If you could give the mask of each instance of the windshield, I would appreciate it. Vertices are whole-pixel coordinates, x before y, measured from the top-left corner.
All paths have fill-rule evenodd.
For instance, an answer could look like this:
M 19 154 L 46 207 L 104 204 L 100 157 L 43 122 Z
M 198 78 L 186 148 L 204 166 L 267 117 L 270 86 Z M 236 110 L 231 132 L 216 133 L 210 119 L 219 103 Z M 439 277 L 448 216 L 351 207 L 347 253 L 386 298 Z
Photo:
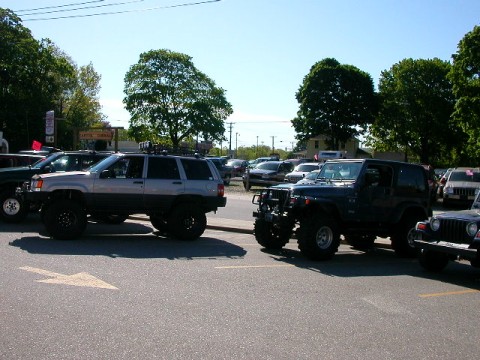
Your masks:
M 65 154 L 61 153 L 52 153 L 46 157 L 36 162 L 32 165 L 32 168 L 39 169 L 41 169 L 50 164 Z
M 277 162 L 262 162 L 256 166 L 256 169 L 269 170 L 273 171 L 277 171 L 279 166 L 279 163 Z
M 337 163 L 326 163 L 322 168 L 318 177 L 322 179 L 343 180 L 356 180 L 362 166 L 361 162 L 339 162 Z
M 449 181 L 455 181 L 474 182 L 480 182 L 480 173 L 475 171 L 475 172 L 471 170 L 465 170 L 463 171 L 454 171 L 450 174 Z
M 315 170 L 310 172 L 305 176 L 305 179 L 311 180 L 315 180 L 317 177 L 320 171 L 319 170 Z

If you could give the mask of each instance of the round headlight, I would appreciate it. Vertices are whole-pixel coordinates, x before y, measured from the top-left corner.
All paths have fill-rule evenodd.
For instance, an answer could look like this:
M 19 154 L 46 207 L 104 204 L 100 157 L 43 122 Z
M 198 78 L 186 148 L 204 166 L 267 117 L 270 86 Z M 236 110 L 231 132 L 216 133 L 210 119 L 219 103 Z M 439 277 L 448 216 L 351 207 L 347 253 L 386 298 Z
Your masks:
M 435 218 L 432 218 L 430 222 L 430 226 L 433 232 L 434 231 L 438 231 L 440 227 L 440 221 L 439 219 L 434 217 Z
M 478 230 L 478 227 L 476 223 L 474 222 L 467 224 L 466 230 L 468 235 L 473 237 L 474 236 L 475 236 Z

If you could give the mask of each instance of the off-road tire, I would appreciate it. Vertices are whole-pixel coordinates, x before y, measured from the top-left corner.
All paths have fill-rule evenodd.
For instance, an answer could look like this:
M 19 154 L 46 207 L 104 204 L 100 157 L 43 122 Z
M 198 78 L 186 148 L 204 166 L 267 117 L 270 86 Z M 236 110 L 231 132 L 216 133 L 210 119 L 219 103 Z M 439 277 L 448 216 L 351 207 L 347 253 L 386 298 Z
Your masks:
M 294 223 L 286 221 L 282 221 L 277 223 L 268 222 L 264 220 L 266 219 L 256 218 L 254 225 L 254 234 L 257 241 L 262 246 L 267 249 L 281 249 L 288 243 L 293 231 Z
M 340 236 L 337 223 L 331 216 L 319 215 L 306 217 L 301 220 L 299 230 L 297 231 L 298 241 L 298 247 L 301 253 L 306 257 L 312 260 L 330 260 L 338 250 L 340 243 Z
M 424 220 L 417 217 L 410 216 L 405 218 L 400 222 L 396 228 L 394 233 L 391 237 L 392 248 L 395 252 L 397 256 L 405 258 L 411 258 L 416 256 L 418 251 L 413 244 L 413 240 L 415 235 L 415 227 L 417 222 Z
M 5 222 L 10 223 L 18 223 L 24 220 L 28 214 L 29 205 L 24 203 L 20 197 L 16 196 L 12 190 L 5 190 L 0 193 L 0 216 Z
M 205 213 L 197 206 L 190 204 L 180 204 L 174 209 L 168 218 L 167 222 L 168 226 L 168 233 L 172 235 L 175 238 L 182 240 L 194 240 L 199 238 L 204 232 L 206 228 L 207 221 Z
M 418 257 L 420 265 L 425 269 L 432 272 L 441 272 L 447 265 L 449 261 L 449 258 L 447 254 L 442 253 L 434 251 L 422 250 L 424 251 L 419 252 Z
M 376 239 L 376 237 L 372 235 L 349 235 L 345 236 L 345 241 L 355 249 L 362 250 L 366 250 L 371 249 L 374 247 L 374 243 Z
M 82 206 L 78 203 L 70 200 L 66 200 L 62 199 L 52 203 L 48 207 L 45 211 L 44 220 L 45 225 L 48 232 L 54 239 L 63 240 L 71 240 L 80 237 L 83 233 L 87 224 L 87 218 L 86 213 Z

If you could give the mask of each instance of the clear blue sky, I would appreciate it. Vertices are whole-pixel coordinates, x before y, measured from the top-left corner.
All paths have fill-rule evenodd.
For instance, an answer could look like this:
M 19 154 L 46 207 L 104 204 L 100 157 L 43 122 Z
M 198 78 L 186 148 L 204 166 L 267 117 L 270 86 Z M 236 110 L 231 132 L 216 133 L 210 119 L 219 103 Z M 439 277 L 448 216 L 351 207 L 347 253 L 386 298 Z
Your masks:
M 226 122 L 232 123 L 232 147 L 262 144 L 291 149 L 295 134 L 289 121 L 296 116 L 299 107 L 294 95 L 313 64 L 327 57 L 336 58 L 340 63 L 353 65 L 370 74 L 376 87 L 381 71 L 406 58 L 450 60 L 463 36 L 480 23 L 480 0 L 474 0 L 335 0 L 226 0 L 190 6 L 170 7 L 174 5 L 191 4 L 202 0 L 108 0 L 92 2 L 88 0 L 0 0 L 0 7 L 9 8 L 17 12 L 36 39 L 49 38 L 79 65 L 86 65 L 91 62 L 102 78 L 100 98 L 104 112 L 113 126 L 128 126 L 129 115 L 122 106 L 124 77 L 130 66 L 138 61 L 140 53 L 154 49 L 167 49 L 187 54 L 192 57 L 195 66 L 226 90 L 227 99 L 233 105 L 234 113 Z M 103 6 L 94 9 L 26 16 L 20 10 L 87 2 L 92 6 Z M 134 10 L 128 13 L 34 21 L 30 19 L 125 11 Z M 126 5 L 111 6 L 122 2 Z

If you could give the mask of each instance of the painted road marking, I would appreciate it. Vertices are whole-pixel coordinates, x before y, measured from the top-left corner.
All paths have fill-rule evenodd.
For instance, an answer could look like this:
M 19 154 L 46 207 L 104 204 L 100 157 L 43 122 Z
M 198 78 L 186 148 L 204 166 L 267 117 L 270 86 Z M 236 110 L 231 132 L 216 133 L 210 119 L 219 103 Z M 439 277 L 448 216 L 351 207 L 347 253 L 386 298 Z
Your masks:
M 455 295 L 459 295 L 473 293 L 479 293 L 480 291 L 478 290 L 463 290 L 459 291 L 453 291 L 440 293 L 422 294 L 418 295 L 423 298 L 433 297 L 446 296 Z
M 25 266 L 24 267 L 20 267 L 20 269 L 42 275 L 46 276 L 51 277 L 51 279 L 37 280 L 35 281 L 39 282 L 51 284 L 60 284 L 73 286 L 88 287 L 102 288 L 106 289 L 119 290 L 114 286 L 109 284 L 85 272 L 78 273 L 73 275 L 66 275 L 57 273 L 42 269 Z
M 214 268 L 217 269 L 231 269 L 250 268 L 264 268 L 283 267 L 293 267 L 296 265 L 284 264 L 282 265 L 253 265 L 233 266 L 219 266 Z

